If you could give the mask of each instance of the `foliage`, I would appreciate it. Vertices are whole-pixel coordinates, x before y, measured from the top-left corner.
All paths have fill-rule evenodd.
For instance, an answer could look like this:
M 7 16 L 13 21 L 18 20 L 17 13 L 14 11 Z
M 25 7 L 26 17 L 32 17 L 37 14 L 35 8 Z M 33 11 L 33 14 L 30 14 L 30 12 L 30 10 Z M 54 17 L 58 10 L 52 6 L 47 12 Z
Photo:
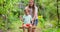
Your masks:
M 29 3 L 28 4 L 29 0 L 0 0 L 0 30 L 2 30 L 4 32 L 8 31 L 13 32 L 24 32 L 18 28 L 21 26 L 22 26 L 22 20 L 21 22 L 19 16 L 24 14 L 24 9 Z M 43 29 L 41 29 L 42 31 L 43 32 L 55 32 L 60 32 L 60 31 L 59 31 L 60 29 L 58 29 L 57 24 L 58 26 L 58 22 L 57 11 L 57 4 L 56 0 L 35 0 L 35 4 L 37 5 L 38 9 L 38 26 L 36 27 L 41 28 Z M 60 1 L 58 1 L 58 10 L 60 10 L 60 5 Z M 60 11 L 59 12 L 59 18 L 60 16 Z M 60 20 L 59 19 L 59 21 L 60 21 Z

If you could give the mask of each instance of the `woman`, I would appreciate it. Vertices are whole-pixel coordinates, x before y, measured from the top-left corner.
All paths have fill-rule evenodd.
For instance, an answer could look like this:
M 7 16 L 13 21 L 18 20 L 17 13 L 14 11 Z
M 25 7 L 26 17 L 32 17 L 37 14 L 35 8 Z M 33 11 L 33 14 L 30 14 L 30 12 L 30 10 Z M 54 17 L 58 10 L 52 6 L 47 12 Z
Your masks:
M 30 14 L 32 17 L 33 24 L 32 22 L 32 24 L 35 28 L 37 26 L 38 22 L 38 9 L 34 3 L 34 0 L 29 0 L 29 4 L 26 8 L 25 6 L 25 9 L 29 8 L 30 10 Z M 34 30 L 36 29 L 32 29 L 32 32 L 36 31 Z

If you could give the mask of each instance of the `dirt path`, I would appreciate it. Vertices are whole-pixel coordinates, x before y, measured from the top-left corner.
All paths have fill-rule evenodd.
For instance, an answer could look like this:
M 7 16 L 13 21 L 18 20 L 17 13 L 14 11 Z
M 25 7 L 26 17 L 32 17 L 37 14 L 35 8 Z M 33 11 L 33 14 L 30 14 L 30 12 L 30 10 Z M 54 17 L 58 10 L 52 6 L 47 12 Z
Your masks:
M 42 29 L 40 28 L 36 28 L 36 30 L 34 31 L 38 32 L 42 32 Z
M 36 28 L 35 32 L 42 32 L 42 29 L 40 28 Z M 11 32 L 11 30 L 6 31 L 9 32 Z

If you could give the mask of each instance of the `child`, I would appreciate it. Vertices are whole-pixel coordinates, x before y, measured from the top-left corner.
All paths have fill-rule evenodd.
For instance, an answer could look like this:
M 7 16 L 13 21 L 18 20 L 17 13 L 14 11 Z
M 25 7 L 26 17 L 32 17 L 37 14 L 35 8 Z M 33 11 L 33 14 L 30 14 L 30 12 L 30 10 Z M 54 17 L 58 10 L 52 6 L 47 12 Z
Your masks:
M 25 13 L 22 19 L 21 15 L 20 18 L 23 22 L 23 24 L 24 22 L 23 27 L 27 27 L 29 32 L 32 30 L 30 28 L 32 27 L 31 22 L 32 18 L 30 14 L 29 13 L 29 8 L 27 9 L 25 9 L 24 13 L 25 11 Z M 25 29 L 23 29 L 24 31 L 25 32 Z

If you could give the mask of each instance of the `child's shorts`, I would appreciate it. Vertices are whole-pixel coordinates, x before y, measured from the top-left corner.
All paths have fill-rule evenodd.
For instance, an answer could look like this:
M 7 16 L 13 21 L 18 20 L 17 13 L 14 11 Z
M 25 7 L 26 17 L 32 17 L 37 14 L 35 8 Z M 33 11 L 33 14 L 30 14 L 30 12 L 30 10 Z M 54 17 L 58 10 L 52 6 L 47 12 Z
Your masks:
M 29 24 L 23 24 L 23 27 L 31 27 L 33 25 Z

